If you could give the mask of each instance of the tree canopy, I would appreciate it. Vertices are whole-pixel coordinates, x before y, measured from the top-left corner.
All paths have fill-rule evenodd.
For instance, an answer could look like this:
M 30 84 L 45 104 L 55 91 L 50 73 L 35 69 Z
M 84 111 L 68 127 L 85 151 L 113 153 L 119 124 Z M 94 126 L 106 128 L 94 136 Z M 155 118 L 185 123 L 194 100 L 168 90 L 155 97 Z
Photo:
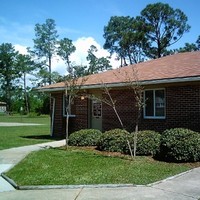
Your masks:
M 147 31 L 146 32 L 145 36 L 149 42 L 149 46 L 146 50 L 146 55 L 150 57 L 151 58 L 158 58 L 163 56 L 166 50 L 166 48 L 177 42 L 183 35 L 185 33 L 189 31 L 190 27 L 187 23 L 188 20 L 186 15 L 179 9 L 174 9 L 167 4 L 161 3 L 156 3 L 154 4 L 150 4 L 146 6 L 146 8 L 141 11 L 141 14 L 140 19 L 142 22 L 142 26 L 145 26 Z
M 44 59 L 45 65 L 47 66 L 48 70 L 48 83 L 51 84 L 51 71 L 52 59 L 53 57 L 56 53 L 56 47 L 58 35 L 57 33 L 55 21 L 52 19 L 47 19 L 44 24 L 36 24 L 35 27 L 35 39 L 33 39 L 34 43 L 34 48 L 32 52 L 37 57 L 41 60 Z M 44 67 L 43 70 L 45 69 Z
M 140 15 L 135 18 L 128 16 L 114 16 L 110 18 L 108 25 L 104 27 L 104 35 L 103 35 L 105 39 L 104 48 L 109 50 L 110 54 L 116 53 L 119 59 L 121 59 L 121 66 L 127 65 L 127 60 L 131 64 L 143 61 L 146 58 L 158 58 L 165 55 L 168 47 L 179 41 L 184 34 L 189 31 L 190 27 L 187 23 L 188 20 L 186 15 L 179 9 L 174 9 L 167 4 L 161 3 L 156 3 L 154 4 L 149 4 L 142 10 Z
M 8 111 L 10 111 L 11 105 L 11 100 L 12 94 L 14 91 L 15 81 L 21 76 L 19 75 L 20 69 L 16 67 L 16 58 L 18 54 L 17 50 L 16 52 L 15 50 L 11 43 L 4 43 L 0 45 L 0 71 L 1 89 L 1 96 L 6 102 Z

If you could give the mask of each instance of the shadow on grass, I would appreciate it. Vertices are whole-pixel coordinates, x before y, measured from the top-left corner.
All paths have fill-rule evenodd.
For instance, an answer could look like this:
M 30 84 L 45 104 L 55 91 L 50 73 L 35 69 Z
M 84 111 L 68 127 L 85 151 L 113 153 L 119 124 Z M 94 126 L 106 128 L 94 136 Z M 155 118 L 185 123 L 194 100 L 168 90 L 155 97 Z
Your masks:
M 53 137 L 49 135 L 32 135 L 30 136 L 21 136 L 22 138 L 31 139 L 46 140 L 53 140 L 51 141 L 55 140 L 53 141 L 57 140 L 61 140 L 65 138 L 63 137 Z

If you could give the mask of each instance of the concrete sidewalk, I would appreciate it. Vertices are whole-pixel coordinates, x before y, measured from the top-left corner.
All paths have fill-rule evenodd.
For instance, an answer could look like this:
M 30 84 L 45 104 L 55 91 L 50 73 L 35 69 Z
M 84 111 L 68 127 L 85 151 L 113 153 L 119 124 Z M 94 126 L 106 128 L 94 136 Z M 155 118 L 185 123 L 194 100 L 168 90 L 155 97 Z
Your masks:
M 8 149 L 2 150 L 0 152 L 0 174 L 7 171 L 19 162 L 32 151 L 36 151 L 44 148 L 51 147 L 55 147 L 64 146 L 65 144 L 65 140 L 61 140 L 61 141 L 50 142 L 39 144 L 26 146 Z M 12 186 L 5 181 L 5 179 L 0 176 L 0 192 L 11 191 L 15 190 Z M 1 196 L 0 199 L 1 200 Z
M 43 124 L 29 123 L 24 123 L 10 122 L 0 122 L 0 128 L 1 126 L 5 127 L 20 126 L 34 126 L 43 125 Z
M 100 187 L 96 186 L 86 187 L 88 186 L 82 186 L 78 188 L 70 189 L 54 189 L 32 190 L 16 190 L 2 178 L 3 182 L 0 181 L 0 200 L 38 200 L 43 199 L 54 200 L 89 200 L 91 199 L 116 200 L 120 199 L 125 200 L 141 200 L 145 199 L 160 200 L 196 200 L 200 199 L 200 168 L 196 168 L 185 173 L 167 179 L 156 183 L 145 186 L 133 186 L 129 187 L 125 186 L 115 187 L 105 185 Z M 0 172 L 5 171 L 12 167 L 32 151 L 36 151 L 49 146 L 54 147 L 62 146 L 65 144 L 65 140 L 53 142 L 22 147 L 5 150 L 0 151 Z

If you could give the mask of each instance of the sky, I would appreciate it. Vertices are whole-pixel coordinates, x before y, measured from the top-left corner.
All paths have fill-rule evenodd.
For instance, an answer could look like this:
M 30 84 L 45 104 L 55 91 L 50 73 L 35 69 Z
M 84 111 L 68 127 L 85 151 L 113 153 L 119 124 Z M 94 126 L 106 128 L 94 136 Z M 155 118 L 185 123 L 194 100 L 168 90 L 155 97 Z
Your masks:
M 76 52 L 71 57 L 72 61 L 77 64 L 86 64 L 87 51 L 91 45 L 95 45 L 98 49 L 97 57 L 105 56 L 109 56 L 108 51 L 103 49 L 103 45 L 105 41 L 103 37 L 103 30 L 110 20 L 111 16 L 128 16 L 135 17 L 139 15 L 142 10 L 149 4 L 160 2 L 169 4 L 172 8 L 176 9 L 177 8 L 182 10 L 188 18 L 188 23 L 191 27 L 190 31 L 183 36 L 179 42 L 174 45 L 174 48 L 182 47 L 186 42 L 190 43 L 195 42 L 200 34 L 200 0 L 162 0 L 158 1 L 154 0 L 0 0 L 0 5 L 1 9 L 0 16 L 0 43 L 12 43 L 20 53 L 26 53 L 26 47 L 33 47 L 33 40 L 35 36 L 34 28 L 37 23 L 41 24 L 45 23 L 46 19 L 50 18 L 55 20 L 57 30 L 59 35 L 59 40 L 65 37 L 71 39 L 76 47 Z M 53 70 L 62 74 L 66 72 L 65 66 L 64 62 L 57 58 L 55 58 L 53 62 Z M 111 59 L 111 63 L 114 67 L 118 67 L 119 65 L 114 56 Z

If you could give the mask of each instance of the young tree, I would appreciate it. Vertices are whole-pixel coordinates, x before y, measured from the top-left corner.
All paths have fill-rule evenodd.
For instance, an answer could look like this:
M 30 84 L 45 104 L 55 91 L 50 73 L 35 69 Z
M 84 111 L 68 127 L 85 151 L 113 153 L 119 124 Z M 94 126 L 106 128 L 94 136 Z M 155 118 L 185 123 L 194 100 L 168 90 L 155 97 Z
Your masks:
M 11 102 L 12 92 L 14 92 L 14 88 L 16 79 L 19 78 L 20 71 L 19 68 L 16 67 L 16 58 L 18 54 L 15 50 L 11 43 L 4 43 L 0 45 L 0 73 L 1 89 L 3 92 L 3 97 L 5 100 L 7 104 L 7 110 L 10 111 L 11 107 Z
M 65 101 L 66 107 L 65 105 L 66 121 L 66 147 L 68 147 L 69 137 L 69 119 L 72 113 L 71 112 L 71 106 L 74 100 L 77 96 L 79 96 L 80 91 L 82 87 L 82 86 L 87 79 L 82 77 L 75 77 L 74 74 L 70 73 L 72 74 L 67 75 L 65 82 Z
M 58 35 L 57 33 L 55 21 L 52 19 L 47 19 L 45 23 L 43 24 L 36 24 L 35 27 L 35 39 L 33 39 L 34 43 L 34 49 L 32 52 L 39 60 L 43 60 L 45 63 L 45 65 L 48 69 L 48 83 L 51 84 L 52 82 L 51 73 L 52 63 L 52 59 L 54 55 L 55 55 L 57 50 L 56 47 Z
M 121 128 L 125 130 L 125 128 L 123 122 L 117 109 L 116 104 L 117 101 L 114 99 L 113 98 L 110 92 L 110 90 L 107 85 L 107 84 L 102 81 L 101 82 L 102 90 L 106 96 L 106 97 L 104 96 L 100 97 L 95 95 L 87 94 L 86 97 L 93 100 L 98 100 L 96 101 L 102 102 L 111 107 L 112 107 L 113 110 L 120 124 Z M 128 147 L 132 158 L 133 158 L 132 150 L 131 147 L 128 137 L 126 138 Z
M 134 139 L 134 148 L 133 153 L 134 157 L 136 156 L 137 144 L 137 138 L 139 127 L 139 123 L 141 116 L 143 106 L 144 108 L 145 103 L 143 99 L 143 93 L 144 89 L 139 80 L 138 75 L 137 68 L 136 70 L 133 66 L 132 68 L 132 71 L 130 73 L 126 73 L 126 83 L 129 88 L 130 88 L 133 93 L 135 98 L 136 116 L 135 126 Z
M 136 117 L 135 122 L 134 141 L 134 145 L 133 154 L 134 158 L 136 156 L 137 144 L 137 138 L 139 127 L 139 123 L 141 116 L 143 106 L 144 108 L 145 103 L 143 99 L 143 93 L 144 89 L 139 80 L 139 77 L 137 69 L 133 66 L 132 66 L 130 71 L 121 72 L 120 68 L 118 71 L 118 73 L 116 73 L 116 76 L 124 82 L 124 85 L 132 91 L 135 98 Z
M 140 22 L 141 30 L 143 29 L 145 32 L 146 39 L 148 40 L 148 48 L 146 48 L 145 52 L 148 57 L 153 58 L 158 58 L 163 56 L 166 50 L 166 48 L 177 42 L 184 34 L 185 33 L 189 31 L 190 27 L 187 23 L 187 16 L 179 9 L 174 9 L 167 4 L 161 3 L 157 3 L 153 4 L 150 4 L 146 6 L 146 8 L 141 11 L 141 16 L 137 19 L 140 19 L 141 23 Z
M 59 41 L 58 54 L 65 62 L 67 66 L 68 75 L 66 76 L 65 77 L 65 101 L 66 107 L 65 105 L 66 121 L 66 147 L 68 147 L 69 127 L 69 119 L 71 115 L 71 107 L 73 100 L 74 102 L 75 97 L 77 97 L 83 83 L 84 78 L 78 78 L 76 74 L 74 71 L 72 64 L 71 66 L 70 56 L 76 49 L 72 42 L 72 40 L 65 38 Z

